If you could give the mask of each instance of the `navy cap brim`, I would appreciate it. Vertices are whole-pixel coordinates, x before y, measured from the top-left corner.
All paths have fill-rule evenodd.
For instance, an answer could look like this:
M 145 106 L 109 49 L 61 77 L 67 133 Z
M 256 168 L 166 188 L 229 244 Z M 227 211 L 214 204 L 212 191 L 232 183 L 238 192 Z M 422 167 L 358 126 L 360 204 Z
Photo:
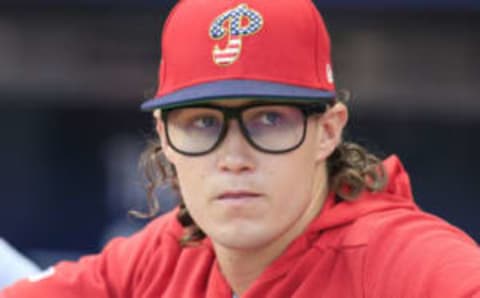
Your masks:
M 284 100 L 289 99 L 298 99 L 304 101 L 312 101 L 331 100 L 335 98 L 335 92 L 284 84 L 263 81 L 251 80 L 224 80 L 200 84 L 178 90 L 160 97 L 154 98 L 145 102 L 141 105 L 141 109 L 145 111 L 150 111 L 156 109 L 169 108 L 219 99 L 238 98 L 263 98 Z

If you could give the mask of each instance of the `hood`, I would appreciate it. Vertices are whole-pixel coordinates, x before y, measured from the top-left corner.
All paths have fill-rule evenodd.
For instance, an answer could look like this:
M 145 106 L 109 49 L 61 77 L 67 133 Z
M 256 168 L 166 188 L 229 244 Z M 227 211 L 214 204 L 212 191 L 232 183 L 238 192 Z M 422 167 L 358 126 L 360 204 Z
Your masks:
M 328 229 L 351 223 L 357 219 L 370 213 L 400 208 L 415 209 L 419 209 L 414 202 L 409 177 L 398 157 L 393 155 L 383 161 L 388 180 L 386 187 L 381 191 L 373 193 L 366 191 L 362 193 L 353 201 L 337 201 L 334 194 L 330 194 L 325 203 L 319 216 L 310 225 L 308 229 L 312 232 L 317 232 Z

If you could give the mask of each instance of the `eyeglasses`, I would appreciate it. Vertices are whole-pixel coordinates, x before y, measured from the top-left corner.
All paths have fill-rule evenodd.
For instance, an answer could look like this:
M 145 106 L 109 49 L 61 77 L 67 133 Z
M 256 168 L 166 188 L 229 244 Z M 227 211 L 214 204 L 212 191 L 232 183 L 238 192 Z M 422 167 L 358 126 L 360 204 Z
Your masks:
M 209 104 L 202 104 L 162 110 L 162 117 L 166 131 L 167 143 L 176 151 L 187 156 L 197 156 L 210 153 L 220 144 L 227 135 L 230 119 L 237 120 L 242 133 L 250 145 L 262 152 L 276 154 L 289 152 L 299 147 L 305 139 L 307 123 L 307 118 L 311 115 L 325 112 L 328 105 L 324 103 L 317 104 L 282 103 L 264 102 L 262 103 L 253 103 L 237 107 L 228 107 Z

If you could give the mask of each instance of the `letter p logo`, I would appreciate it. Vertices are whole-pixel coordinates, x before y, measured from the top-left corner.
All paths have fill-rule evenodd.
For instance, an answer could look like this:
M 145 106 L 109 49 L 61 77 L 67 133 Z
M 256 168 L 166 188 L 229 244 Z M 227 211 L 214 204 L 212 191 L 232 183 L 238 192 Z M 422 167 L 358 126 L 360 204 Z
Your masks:
M 210 28 L 210 37 L 215 40 L 220 40 L 226 37 L 228 38 L 226 47 L 222 48 L 217 44 L 214 46 L 213 53 L 213 62 L 220 66 L 227 66 L 233 64 L 240 56 L 242 48 L 242 38 L 245 36 L 252 35 L 258 32 L 263 26 L 263 18 L 259 13 L 251 9 L 245 4 L 239 4 L 236 8 L 226 11 L 215 19 Z

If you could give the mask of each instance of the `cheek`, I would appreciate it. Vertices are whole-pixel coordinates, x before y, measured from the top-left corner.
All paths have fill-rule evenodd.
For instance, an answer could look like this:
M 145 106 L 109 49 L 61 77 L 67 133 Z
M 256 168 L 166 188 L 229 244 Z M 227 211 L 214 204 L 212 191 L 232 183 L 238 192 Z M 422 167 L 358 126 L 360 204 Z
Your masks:
M 316 167 L 313 155 L 313 151 L 306 146 L 290 153 L 284 156 L 272 157 L 269 162 L 265 167 L 262 184 L 270 195 L 274 203 L 274 208 L 281 212 L 280 214 L 290 214 L 295 213 L 294 210 L 299 210 L 305 208 L 309 203 L 313 189 L 312 183 Z M 292 208 L 292 210 L 287 209 Z
M 312 183 L 311 179 L 313 174 L 313 162 L 304 163 L 300 161 L 296 163 L 293 159 L 292 162 L 289 162 L 276 170 L 270 172 L 267 179 L 271 180 L 267 184 L 271 191 L 273 197 L 277 197 L 281 208 L 287 208 L 293 205 L 302 205 L 306 198 L 308 198 L 311 191 Z
M 175 163 L 178 178 L 181 188 L 183 195 L 184 191 L 187 197 L 190 197 L 190 194 L 193 193 L 201 194 L 204 188 L 202 185 L 205 180 L 207 173 L 205 165 L 199 164 L 198 162 L 187 160 L 182 160 Z
M 192 158 L 179 158 L 175 164 L 181 193 L 184 202 L 191 214 L 198 219 L 198 214 L 202 214 L 206 198 L 209 196 L 209 191 L 207 183 L 209 174 L 207 163 L 202 162 L 198 159 Z

